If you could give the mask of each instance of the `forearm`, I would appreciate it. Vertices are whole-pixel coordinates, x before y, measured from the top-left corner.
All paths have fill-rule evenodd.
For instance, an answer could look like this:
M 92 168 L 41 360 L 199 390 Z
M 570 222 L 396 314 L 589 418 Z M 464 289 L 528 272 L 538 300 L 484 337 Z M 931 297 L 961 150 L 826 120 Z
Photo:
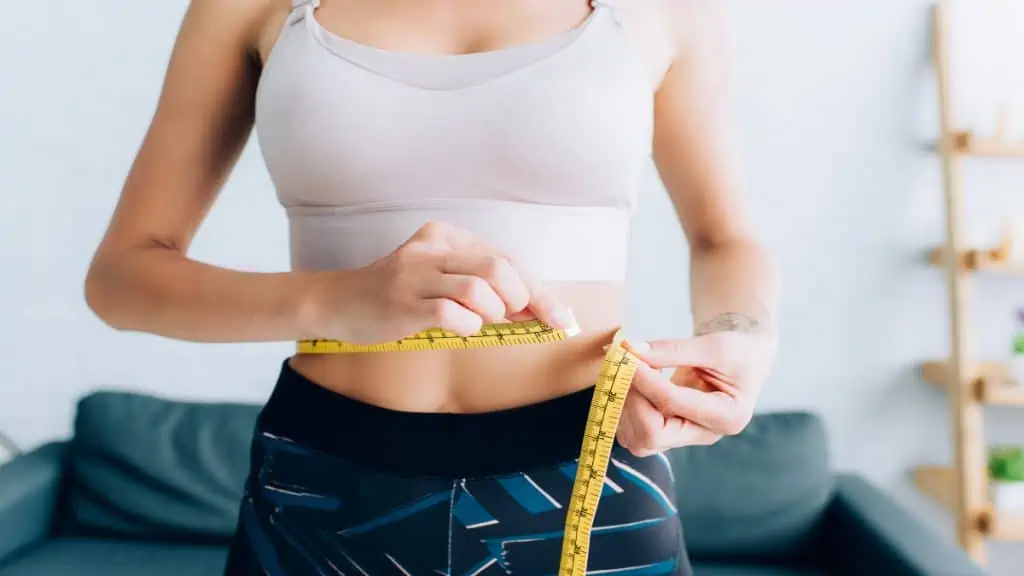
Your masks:
M 175 339 L 204 342 L 245 342 L 298 340 L 309 336 L 309 305 L 314 275 L 302 273 L 264 273 L 235 271 L 190 260 L 179 251 L 161 247 L 135 249 L 114 255 L 100 256 L 92 264 L 86 282 L 86 298 L 91 309 L 107 324 L 120 330 L 145 332 Z
M 737 314 L 751 319 L 760 327 L 774 335 L 776 328 L 780 283 L 775 261 L 765 248 L 756 241 L 748 238 L 737 238 L 709 244 L 691 249 L 691 312 L 694 320 L 695 332 L 700 333 L 722 328 L 721 324 L 730 324 Z

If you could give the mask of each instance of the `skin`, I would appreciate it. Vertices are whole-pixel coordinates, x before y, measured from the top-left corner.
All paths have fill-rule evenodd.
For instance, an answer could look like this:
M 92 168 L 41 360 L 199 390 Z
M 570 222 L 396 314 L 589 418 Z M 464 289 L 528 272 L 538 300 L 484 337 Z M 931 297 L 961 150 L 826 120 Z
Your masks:
M 369 341 L 393 339 L 431 324 L 470 333 L 480 322 L 533 316 L 556 325 L 559 313 L 571 308 L 583 334 L 566 342 L 500 349 L 293 357 L 291 366 L 327 388 L 380 406 L 407 411 L 483 412 L 537 402 L 592 386 L 604 348 L 622 321 L 624 287 L 620 282 L 542 283 L 521 275 L 511 258 L 477 242 L 469 232 L 430 222 L 391 256 L 363 269 L 347 271 L 256 273 L 226 269 L 190 259 L 188 248 L 252 132 L 254 95 L 260 71 L 290 10 L 289 0 L 192 0 L 178 35 L 154 117 L 130 171 L 108 229 L 94 257 L 85 284 L 86 300 L 97 315 L 113 328 L 193 341 L 225 342 L 285 341 L 319 337 Z M 706 444 L 743 430 L 774 357 L 777 281 L 773 260 L 753 236 L 739 192 L 728 111 L 728 69 L 719 3 L 695 0 L 637 0 L 623 4 L 655 96 L 654 162 L 675 207 L 691 251 L 691 302 L 697 333 L 688 338 L 628 343 L 646 363 L 634 383 L 620 429 L 620 441 L 639 455 L 687 444 Z M 471 0 L 324 0 L 315 17 L 332 32 L 378 48 L 433 54 L 476 52 L 545 39 L 575 26 L 590 13 L 588 2 L 577 0 L 523 0 L 515 3 Z M 654 368 L 679 367 L 670 380 Z

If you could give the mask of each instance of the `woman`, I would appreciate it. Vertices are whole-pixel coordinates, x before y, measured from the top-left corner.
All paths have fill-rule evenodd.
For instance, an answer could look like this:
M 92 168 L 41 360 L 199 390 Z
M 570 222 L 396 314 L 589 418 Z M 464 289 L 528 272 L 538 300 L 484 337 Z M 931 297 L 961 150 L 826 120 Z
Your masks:
M 486 323 L 533 318 L 580 334 L 557 343 L 470 350 L 294 356 L 283 362 L 277 384 L 259 419 L 237 532 L 227 574 L 548 574 L 556 572 L 568 499 L 598 364 L 621 319 L 629 224 L 646 159 L 652 155 L 690 243 L 694 337 L 630 345 L 645 362 L 633 382 L 592 535 L 588 569 L 618 574 L 690 574 L 665 449 L 712 442 L 745 427 L 774 353 L 775 271 L 741 213 L 727 139 L 724 53 L 716 2 L 686 0 L 192 0 L 177 38 L 158 107 L 86 280 L 86 298 L 96 314 L 113 327 L 193 341 L 390 341 L 434 326 L 469 335 Z M 186 251 L 253 128 L 291 227 L 292 271 L 254 274 L 192 261 Z M 680 367 L 669 380 L 664 367 Z

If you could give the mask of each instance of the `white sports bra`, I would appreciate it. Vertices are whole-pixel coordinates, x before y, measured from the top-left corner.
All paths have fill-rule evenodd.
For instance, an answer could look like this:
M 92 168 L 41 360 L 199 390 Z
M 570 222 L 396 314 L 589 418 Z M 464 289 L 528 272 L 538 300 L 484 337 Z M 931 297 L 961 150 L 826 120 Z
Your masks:
M 320 0 L 293 0 L 294 6 L 262 72 L 256 100 L 256 132 L 260 148 L 279 199 L 289 216 L 292 268 L 297 269 L 346 269 L 364 266 L 394 250 L 426 222 L 443 221 L 466 229 L 513 257 L 534 276 L 545 281 L 622 281 L 626 273 L 630 223 L 652 141 L 653 91 L 618 7 L 609 0 L 592 0 L 594 10 L 579 27 L 547 41 L 479 53 L 452 55 L 428 55 L 384 50 L 345 39 L 323 28 L 314 16 Z

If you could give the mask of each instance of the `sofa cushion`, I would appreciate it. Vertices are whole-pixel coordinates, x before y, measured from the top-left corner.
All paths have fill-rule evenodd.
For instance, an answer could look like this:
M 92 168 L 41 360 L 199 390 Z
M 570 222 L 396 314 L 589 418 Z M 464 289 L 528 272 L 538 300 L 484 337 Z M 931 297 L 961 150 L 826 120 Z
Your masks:
M 679 509 L 690 555 L 695 561 L 720 559 L 730 562 L 745 561 L 749 563 L 796 562 L 817 563 L 821 548 L 818 529 L 832 493 L 833 483 L 823 422 L 814 415 L 802 412 L 758 414 L 740 435 L 724 438 L 713 446 L 684 448 L 669 453 L 676 477 Z
M 105 534 L 149 537 L 228 538 L 234 529 L 249 461 L 249 446 L 259 408 L 253 405 L 232 403 L 190 403 L 125 392 L 96 392 L 82 399 L 79 403 L 68 455 L 68 483 L 61 525 L 65 534 Z
M 799 568 L 779 566 L 718 564 L 694 564 L 694 576 L 828 576 L 828 571 L 812 568 Z
M 227 550 L 224 546 L 197 546 L 96 539 L 57 539 L 49 541 L 0 570 L 0 576 L 54 576 L 59 575 L 96 576 L 222 576 L 226 562 Z
M 52 442 L 38 447 L 0 466 L 0 561 L 39 541 L 50 533 L 59 497 L 67 446 L 62 442 Z

